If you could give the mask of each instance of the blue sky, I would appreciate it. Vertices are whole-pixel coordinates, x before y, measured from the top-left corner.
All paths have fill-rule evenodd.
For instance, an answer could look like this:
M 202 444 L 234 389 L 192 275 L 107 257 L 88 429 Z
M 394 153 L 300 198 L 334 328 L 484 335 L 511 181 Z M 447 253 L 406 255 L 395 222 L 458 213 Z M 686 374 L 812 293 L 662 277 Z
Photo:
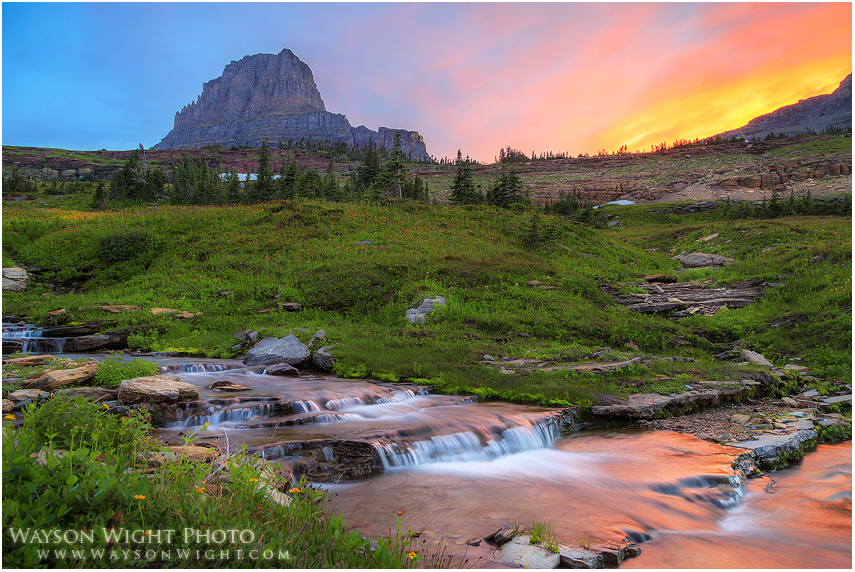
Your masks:
M 277 53 L 286 47 L 310 66 L 328 111 L 345 114 L 354 126 L 405 128 L 421 132 L 432 155 L 454 157 L 458 148 L 480 160 L 490 160 L 507 144 L 522 150 L 588 152 L 629 144 L 631 150 L 678 137 L 699 137 L 738 127 L 752 117 L 809 96 L 830 92 L 851 69 L 851 4 L 688 4 L 378 3 L 2 3 L 2 141 L 6 144 L 80 149 L 129 149 L 157 144 L 172 128 L 175 113 L 201 93 L 203 83 L 219 76 L 230 61 L 258 53 Z

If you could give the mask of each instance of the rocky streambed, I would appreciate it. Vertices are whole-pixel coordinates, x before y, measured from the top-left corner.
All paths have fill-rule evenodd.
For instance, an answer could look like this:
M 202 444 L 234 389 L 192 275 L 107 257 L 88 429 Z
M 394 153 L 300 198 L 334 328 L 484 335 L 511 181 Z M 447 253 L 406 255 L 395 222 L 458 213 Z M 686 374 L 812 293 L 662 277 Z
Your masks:
M 622 416 L 634 425 L 620 430 L 578 430 L 578 411 L 478 401 L 469 396 L 434 395 L 425 385 L 342 379 L 318 372 L 291 370 L 272 363 L 251 365 L 237 360 L 198 361 L 164 356 L 151 358 L 159 364 L 162 376 L 125 383 L 118 391 L 40 386 L 10 400 L 14 414 L 26 400 L 36 402 L 61 392 L 79 393 L 102 402 L 115 414 L 136 407 L 148 407 L 159 427 L 155 433 L 172 448 L 157 463 L 181 455 L 211 462 L 244 445 L 281 474 L 308 478 L 328 491 L 328 497 L 348 523 L 375 537 L 395 528 L 398 511 L 426 554 L 444 547 L 449 555 L 479 567 L 598 567 L 602 566 L 647 567 L 847 567 L 851 560 L 851 446 L 820 444 L 823 439 L 837 435 L 827 427 L 848 428 L 848 418 L 821 405 L 828 396 L 798 395 L 791 403 L 742 395 L 739 402 L 691 415 L 658 418 L 641 397 L 593 413 L 607 424 Z M 681 395 L 659 396 L 677 405 L 694 396 L 728 389 L 698 386 Z M 530 539 L 540 523 L 548 523 L 554 543 L 552 551 Z M 270 352 L 258 352 L 250 361 L 267 361 Z M 768 516 L 776 511 L 786 514 L 786 522 Z M 800 465 L 788 466 L 813 449 Z M 743 385 L 749 392 L 763 382 Z M 9 363 L 3 373 L 14 371 L 15 363 Z M 180 444 L 194 439 L 192 450 Z

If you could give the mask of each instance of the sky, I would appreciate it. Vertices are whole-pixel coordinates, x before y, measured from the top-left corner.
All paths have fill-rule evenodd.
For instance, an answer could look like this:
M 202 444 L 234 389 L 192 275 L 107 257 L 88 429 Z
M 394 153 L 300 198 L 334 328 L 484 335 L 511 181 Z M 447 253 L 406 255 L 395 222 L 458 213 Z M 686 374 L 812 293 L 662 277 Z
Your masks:
M 752 118 L 811 96 L 832 92 L 852 69 L 852 3 L 843 3 L 195 3 L 64 3 L 2 2 L 2 144 L 82 150 L 120 150 L 154 146 L 172 129 L 175 113 L 200 95 L 203 83 L 220 76 L 228 63 L 256 53 L 278 53 L 286 47 L 310 67 L 328 111 L 345 114 L 352 125 L 418 130 L 434 158 L 455 157 L 457 152 L 488 163 L 507 145 L 526 152 L 608 153 L 624 145 L 631 151 L 682 138 L 701 138 L 742 126 Z

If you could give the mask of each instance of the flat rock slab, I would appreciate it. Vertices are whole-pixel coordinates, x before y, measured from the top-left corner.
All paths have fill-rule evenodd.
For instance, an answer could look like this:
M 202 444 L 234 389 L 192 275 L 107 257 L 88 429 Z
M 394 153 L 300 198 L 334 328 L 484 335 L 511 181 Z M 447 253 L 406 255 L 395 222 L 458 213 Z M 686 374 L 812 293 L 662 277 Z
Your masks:
M 596 416 L 623 417 L 632 419 L 643 418 L 649 419 L 654 417 L 657 413 L 670 407 L 697 404 L 706 406 L 720 404 L 723 399 L 741 393 L 757 382 L 743 382 L 738 385 L 723 387 L 710 387 L 667 396 L 654 393 L 637 394 L 631 395 L 621 403 L 591 407 L 591 413 Z
M 852 394 L 846 394 L 848 395 L 843 395 L 831 397 L 823 399 L 823 403 L 828 404 L 847 403 L 851 405 L 852 403 Z
M 680 317 L 697 314 L 702 315 L 712 315 L 724 306 L 733 309 L 749 305 L 764 295 L 764 290 L 747 282 L 712 288 L 712 280 L 670 283 L 608 284 L 598 284 L 600 290 L 614 298 L 615 302 L 637 312 L 648 313 L 676 311 L 674 315 Z M 642 292 L 621 293 L 621 287 L 633 286 L 644 291 Z
M 813 422 L 807 419 L 801 419 L 791 424 L 799 431 L 784 435 L 759 435 L 750 441 L 726 443 L 730 446 L 747 450 L 754 461 L 760 468 L 777 468 L 787 464 L 790 459 L 801 459 L 804 455 L 804 450 L 808 443 L 815 441 L 818 437 L 818 433 L 814 428 Z
M 48 372 L 36 379 L 23 382 L 30 389 L 37 389 L 45 391 L 52 391 L 66 385 L 81 383 L 88 381 L 94 377 L 95 372 L 98 368 L 98 363 L 93 363 L 77 368 L 65 370 L 56 370 Z
M 146 403 L 156 404 L 161 403 L 174 403 L 199 400 L 199 392 L 197 388 L 189 383 L 181 382 L 179 376 L 151 376 L 122 381 L 118 391 L 118 399 L 127 404 Z
M 505 562 L 527 568 L 536 569 L 553 569 L 558 567 L 561 562 L 560 554 L 551 552 L 540 546 L 529 544 L 530 536 L 522 535 L 517 537 L 503 545 L 494 552 L 494 556 Z
M 53 355 L 30 355 L 17 358 L 2 359 L 2 363 L 8 365 L 24 367 L 31 367 L 48 364 L 54 361 L 57 357 Z
M 685 268 L 718 267 L 729 265 L 734 263 L 734 259 L 714 254 L 709 254 L 696 252 L 688 254 L 674 256 L 673 258 L 679 262 Z

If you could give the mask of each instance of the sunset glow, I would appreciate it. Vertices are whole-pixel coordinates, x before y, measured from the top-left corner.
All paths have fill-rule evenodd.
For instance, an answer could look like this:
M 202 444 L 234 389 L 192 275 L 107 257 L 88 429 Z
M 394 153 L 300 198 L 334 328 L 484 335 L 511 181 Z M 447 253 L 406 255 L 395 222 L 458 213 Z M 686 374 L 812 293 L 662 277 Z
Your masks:
M 580 3 L 228 4 L 67 4 L 3 3 L 3 140 L 8 144 L 90 149 L 152 146 L 170 131 L 175 113 L 201 93 L 203 83 L 219 76 L 227 63 L 255 53 L 277 53 L 287 47 L 311 67 L 328 111 L 346 114 L 352 125 L 396 127 L 420 131 L 434 157 L 454 157 L 458 149 L 482 161 L 491 161 L 507 145 L 525 151 L 567 151 L 573 155 L 620 148 L 646 150 L 658 143 L 705 137 L 742 126 L 754 117 L 805 98 L 833 91 L 852 69 L 852 7 L 850 3 Z M 37 22 L 42 34 L 30 34 Z

